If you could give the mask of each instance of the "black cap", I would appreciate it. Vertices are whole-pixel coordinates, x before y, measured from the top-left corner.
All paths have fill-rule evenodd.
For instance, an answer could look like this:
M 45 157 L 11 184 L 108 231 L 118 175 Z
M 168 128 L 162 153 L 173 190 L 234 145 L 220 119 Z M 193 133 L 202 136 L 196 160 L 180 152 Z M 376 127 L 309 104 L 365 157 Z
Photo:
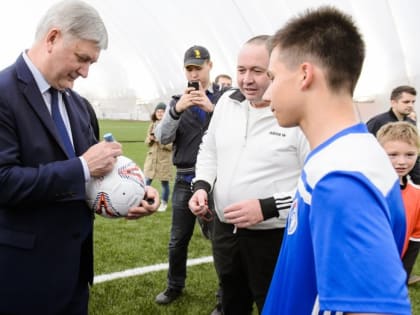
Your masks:
M 195 46 L 190 47 L 185 53 L 184 58 L 184 67 L 191 66 L 189 65 L 199 66 L 203 65 L 204 62 L 210 60 L 210 55 L 208 50 L 204 47 L 195 45 Z

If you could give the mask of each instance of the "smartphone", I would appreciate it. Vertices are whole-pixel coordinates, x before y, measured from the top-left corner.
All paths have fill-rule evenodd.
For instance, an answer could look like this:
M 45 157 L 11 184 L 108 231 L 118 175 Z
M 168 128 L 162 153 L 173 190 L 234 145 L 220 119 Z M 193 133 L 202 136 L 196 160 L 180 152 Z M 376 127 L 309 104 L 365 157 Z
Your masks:
M 196 90 L 199 90 L 199 81 L 189 81 L 188 83 L 188 87 L 192 87 Z

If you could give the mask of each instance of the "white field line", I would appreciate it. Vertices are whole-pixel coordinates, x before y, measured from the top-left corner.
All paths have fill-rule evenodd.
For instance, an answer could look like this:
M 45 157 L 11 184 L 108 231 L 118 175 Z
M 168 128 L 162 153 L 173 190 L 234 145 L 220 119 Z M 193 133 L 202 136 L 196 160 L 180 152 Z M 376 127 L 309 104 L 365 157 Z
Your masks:
M 140 275 L 144 274 L 163 270 L 167 270 L 169 265 L 167 262 L 159 264 L 142 267 L 124 270 L 123 271 L 107 274 L 99 275 L 94 277 L 94 284 L 96 284 L 117 279 Z M 206 256 L 208 257 L 203 257 L 191 259 L 187 259 L 187 266 L 191 266 L 196 265 L 213 262 L 213 256 Z

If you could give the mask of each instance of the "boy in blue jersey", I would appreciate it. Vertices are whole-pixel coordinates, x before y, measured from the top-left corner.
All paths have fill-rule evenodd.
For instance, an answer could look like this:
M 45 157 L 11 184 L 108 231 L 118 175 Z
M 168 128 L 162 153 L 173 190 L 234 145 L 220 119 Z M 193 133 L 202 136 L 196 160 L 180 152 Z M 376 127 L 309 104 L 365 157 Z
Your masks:
M 376 140 L 359 120 L 353 107 L 352 95 L 362 68 L 365 52 L 363 39 L 351 18 L 333 7 L 324 7 L 314 10 L 310 10 L 291 20 L 272 37 L 269 73 L 272 83 L 263 97 L 269 101 L 279 124 L 284 127 L 299 126 L 308 139 L 312 151 L 307 158 L 298 185 L 296 197 L 290 211 L 280 255 L 262 314 L 300 315 L 321 314 L 410 314 L 410 304 L 405 283 L 405 274 L 400 257 L 405 235 L 405 218 L 398 177 L 385 153 Z

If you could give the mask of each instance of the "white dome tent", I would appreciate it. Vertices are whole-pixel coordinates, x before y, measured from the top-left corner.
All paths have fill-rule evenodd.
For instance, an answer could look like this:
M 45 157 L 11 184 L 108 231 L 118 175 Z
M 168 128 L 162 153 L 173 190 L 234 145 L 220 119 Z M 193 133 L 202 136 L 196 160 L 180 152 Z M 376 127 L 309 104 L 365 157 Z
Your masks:
M 186 86 L 182 65 L 183 53 L 189 47 L 195 44 L 206 46 L 209 50 L 214 64 L 213 77 L 222 72 L 235 77 L 236 56 L 241 44 L 251 37 L 260 34 L 272 34 L 290 17 L 306 9 L 326 4 L 335 6 L 352 15 L 363 33 L 367 46 L 367 55 L 362 74 L 356 89 L 355 97 L 363 119 L 388 108 L 390 91 L 397 85 L 408 84 L 420 89 L 420 38 L 415 34 L 420 28 L 420 2 L 412 0 L 298 0 L 294 1 L 278 0 L 214 0 L 206 3 L 190 0 L 171 1 L 167 0 L 86 0 L 100 12 L 107 26 L 110 39 L 109 48 L 102 52 L 98 63 L 91 67 L 89 78 L 76 81 L 75 89 L 92 101 L 99 117 L 141 119 L 147 116 L 158 101 L 168 102 L 171 94 L 178 93 Z M 4 44 L 0 52 L 0 67 L 4 68 L 15 60 L 21 51 L 31 45 L 38 20 L 50 5 L 58 0 L 14 0 L 0 3 L 0 20 Z

